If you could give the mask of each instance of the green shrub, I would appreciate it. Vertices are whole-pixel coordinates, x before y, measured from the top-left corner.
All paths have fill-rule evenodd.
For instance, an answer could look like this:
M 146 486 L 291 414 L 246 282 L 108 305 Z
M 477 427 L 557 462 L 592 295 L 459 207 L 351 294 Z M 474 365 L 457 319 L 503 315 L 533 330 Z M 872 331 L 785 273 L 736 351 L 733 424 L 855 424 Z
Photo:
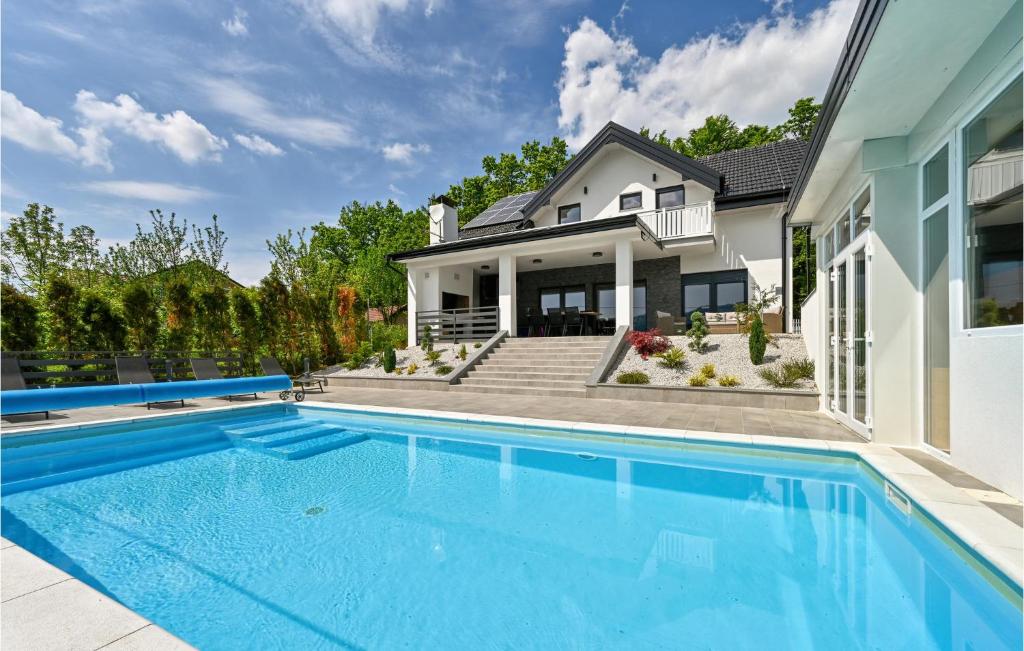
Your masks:
M 759 369 L 758 373 L 760 377 L 774 387 L 779 388 L 789 388 L 795 386 L 801 378 L 794 370 L 788 368 L 783 364 L 777 364 Z
M 716 377 L 716 369 L 714 364 L 709 363 L 703 365 L 700 370 L 700 374 L 704 376 L 709 379 Z
M 699 373 L 689 377 L 688 382 L 689 386 L 696 387 L 705 387 L 708 383 L 708 378 L 704 375 Z
M 452 372 L 453 368 L 449 365 L 440 365 L 435 368 L 435 374 L 439 376 L 443 376 L 448 374 Z
M 426 352 L 425 357 L 428 362 L 430 366 L 435 366 L 441 357 L 441 352 L 434 350 L 432 348 Z
M 719 378 L 718 381 L 719 386 L 726 387 L 732 387 L 739 386 L 741 383 L 737 377 L 733 375 L 724 375 Z
M 465 361 L 467 357 L 468 353 L 466 346 L 462 343 L 458 352 L 458 356 L 461 361 Z
M 420 342 L 420 348 L 424 351 L 432 351 L 434 342 L 431 328 L 428 324 L 423 327 L 423 333 Z
M 408 367 L 406 371 L 407 375 L 414 375 L 419 368 L 417 364 L 413 363 L 411 363 Z
M 13 351 L 35 350 L 38 343 L 39 323 L 39 315 L 37 307 L 30 296 L 21 292 L 8 283 L 4 282 L 0 291 L 0 316 L 2 323 L 0 330 L 4 350 Z
M 359 347 L 350 355 L 348 360 L 343 365 L 349 370 L 355 370 L 361 367 L 372 357 L 373 353 L 370 342 L 366 341 L 360 343 Z
M 473 346 L 476 349 L 478 349 L 482 347 L 482 343 L 480 342 L 475 342 Z
M 655 355 L 658 359 L 658 363 L 661 367 L 677 370 L 683 368 L 685 364 L 685 351 L 678 347 L 674 346 L 668 350 Z
M 385 346 L 381 355 L 383 367 L 386 373 L 390 373 L 394 371 L 397 363 L 395 349 L 389 344 Z
M 648 375 L 642 371 L 620 372 L 616 378 L 616 382 L 620 384 L 632 384 L 637 385 L 650 383 L 650 379 Z
M 691 327 L 687 330 L 686 335 L 690 340 L 688 345 L 691 350 L 701 353 L 705 352 L 708 344 L 705 340 L 709 333 L 704 314 L 698 311 L 693 311 L 690 316 Z
M 755 365 L 760 365 L 763 361 L 766 348 L 768 343 L 768 339 L 764 329 L 763 322 L 759 314 L 753 318 L 750 328 L 750 333 L 748 343 L 749 351 L 751 362 Z
M 805 358 L 790 360 L 783 363 L 783 367 L 790 373 L 801 379 L 812 380 L 814 379 L 815 366 L 813 360 Z

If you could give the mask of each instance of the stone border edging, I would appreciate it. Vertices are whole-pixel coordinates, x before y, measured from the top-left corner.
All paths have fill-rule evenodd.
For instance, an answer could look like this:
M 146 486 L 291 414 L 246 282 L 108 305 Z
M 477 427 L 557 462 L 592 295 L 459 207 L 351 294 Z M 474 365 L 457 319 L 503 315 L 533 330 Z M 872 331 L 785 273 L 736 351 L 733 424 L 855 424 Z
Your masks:
M 592 371 L 585 384 L 588 389 L 588 398 L 590 387 L 596 386 L 602 382 L 610 371 L 612 366 L 621 353 L 626 344 L 625 337 L 629 330 L 628 326 L 619 326 L 616 330 L 599 361 Z
M 508 333 L 506 330 L 500 330 L 489 339 L 479 348 L 475 349 L 465 362 L 455 369 L 449 374 L 443 377 L 450 384 L 455 384 L 464 376 L 480 361 L 485 357 L 507 337 Z
M 622 385 L 607 383 L 591 384 L 587 383 L 587 398 L 595 398 L 629 400 L 636 399 L 673 403 L 701 404 L 724 406 L 770 408 L 803 411 L 818 411 L 820 396 L 817 391 L 808 391 L 713 387 L 699 387 L 656 385 Z

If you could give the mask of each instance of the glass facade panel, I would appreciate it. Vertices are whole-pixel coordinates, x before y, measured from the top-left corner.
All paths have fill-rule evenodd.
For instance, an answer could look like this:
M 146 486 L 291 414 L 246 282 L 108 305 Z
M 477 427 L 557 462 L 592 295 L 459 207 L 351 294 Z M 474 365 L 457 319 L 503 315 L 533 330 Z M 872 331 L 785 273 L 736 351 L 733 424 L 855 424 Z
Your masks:
M 746 284 L 742 282 L 729 282 L 716 284 L 716 301 L 717 305 L 715 311 L 720 312 L 734 312 L 736 303 L 744 303 L 747 301 L 746 290 Z
M 695 311 L 705 312 L 710 311 L 710 284 L 698 284 L 694 285 L 686 285 L 683 289 L 684 296 L 683 307 L 684 314 L 688 319 L 690 314 Z
M 870 227 L 872 216 L 872 209 L 870 188 L 866 188 L 853 205 L 854 223 L 854 237 L 858 236 Z
M 829 348 L 828 359 L 829 363 L 828 376 L 828 397 L 830 406 L 835 404 L 835 384 L 836 332 L 836 319 L 837 315 L 836 304 L 836 289 L 834 280 L 828 283 L 828 344 Z M 831 268 L 829 272 L 831 275 Z
M 542 290 L 540 297 L 540 306 L 543 314 L 547 314 L 549 309 L 556 309 L 561 307 L 561 291 L 556 289 L 554 290 Z
M 564 303 L 563 307 L 576 307 L 582 311 L 586 309 L 586 295 L 585 288 L 581 287 L 575 288 L 566 288 L 564 295 Z
M 847 274 L 846 263 L 836 266 L 836 283 L 838 316 L 837 323 L 837 344 L 838 348 L 837 363 L 837 412 L 848 413 L 847 395 L 848 379 L 848 344 L 847 339 L 848 335 L 847 320 L 847 293 L 846 284 Z
M 600 314 L 601 318 L 615 320 L 615 287 L 610 286 L 599 286 L 596 290 L 596 296 L 597 310 Z
M 831 228 L 823 238 L 822 257 L 822 262 L 827 263 L 833 259 L 835 252 L 833 231 Z
M 922 208 L 927 208 L 948 194 L 949 180 L 949 154 L 947 145 L 942 148 L 932 159 L 925 164 L 923 169 Z
M 868 353 L 866 335 L 867 331 L 866 262 L 865 252 L 862 248 L 853 255 L 854 291 L 852 308 L 853 326 L 852 336 L 853 344 L 853 418 L 864 424 L 867 414 L 867 357 Z
M 841 251 L 850 244 L 851 239 L 850 222 L 850 217 L 849 210 L 847 210 L 836 225 L 835 229 L 836 245 L 837 251 Z
M 633 293 L 633 330 L 646 330 L 647 326 L 646 309 L 647 311 L 646 296 L 646 285 L 643 283 L 634 284 Z
M 1024 247 L 1021 164 L 1022 148 L 1022 85 L 1020 78 L 963 130 L 964 189 L 964 291 L 965 321 L 968 329 L 1021 324 L 1024 310 Z
M 949 391 L 950 371 L 949 284 L 948 209 L 944 207 L 925 220 L 923 227 L 923 279 L 925 367 L 924 372 L 925 396 L 924 439 L 930 446 L 949 452 Z

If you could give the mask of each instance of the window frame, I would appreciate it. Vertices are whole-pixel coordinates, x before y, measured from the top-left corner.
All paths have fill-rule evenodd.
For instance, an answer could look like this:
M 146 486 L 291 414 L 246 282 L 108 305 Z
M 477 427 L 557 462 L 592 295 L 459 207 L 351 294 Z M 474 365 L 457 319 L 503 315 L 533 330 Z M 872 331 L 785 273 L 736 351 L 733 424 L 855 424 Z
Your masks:
M 945 137 L 953 144 L 949 161 L 953 168 L 948 196 L 950 208 L 949 214 L 950 224 L 949 240 L 950 244 L 950 267 L 951 287 L 950 308 L 954 324 L 950 331 L 951 338 L 1020 335 L 1024 332 L 1024 323 L 987 327 L 968 327 L 966 299 L 965 295 L 967 288 L 965 243 L 965 221 L 966 215 L 964 203 L 966 183 L 966 174 L 964 166 L 964 130 L 1015 83 L 1023 77 L 1019 68 L 1013 68 L 960 119 L 953 127 L 952 133 Z
M 685 185 L 679 183 L 679 185 L 660 188 L 655 191 L 655 209 L 662 209 L 661 200 L 662 195 L 670 192 L 681 191 L 682 193 L 682 203 L 675 206 L 669 206 L 668 209 L 685 207 L 686 203 L 686 198 Z
M 558 224 L 577 223 L 582 222 L 582 212 L 580 203 L 575 203 L 559 206 L 557 209 Z M 579 218 L 571 221 L 564 221 L 563 211 L 568 211 L 574 208 L 579 211 Z
M 637 210 L 643 210 L 643 191 L 635 191 L 637 192 L 621 193 L 619 196 L 619 211 L 621 212 Z M 624 199 L 638 198 L 640 203 L 636 208 L 624 208 Z
M 559 305 L 558 309 L 565 310 L 565 297 L 567 292 L 579 292 L 583 294 L 584 306 L 581 311 L 587 310 L 589 303 L 585 284 L 578 285 L 571 285 L 542 287 L 538 289 L 538 307 L 542 305 L 542 298 L 545 293 L 551 294 L 557 292 L 559 299 Z M 542 313 L 547 316 L 546 309 Z
M 746 302 L 750 300 L 750 290 L 751 286 L 749 269 L 736 269 L 682 274 L 680 281 L 680 305 L 681 311 L 685 312 L 685 290 L 687 286 L 704 285 L 709 285 L 708 302 L 709 308 L 709 312 L 717 311 L 717 285 L 721 284 L 742 282 L 744 286 L 744 294 Z M 689 314 L 682 314 L 682 315 L 689 326 Z

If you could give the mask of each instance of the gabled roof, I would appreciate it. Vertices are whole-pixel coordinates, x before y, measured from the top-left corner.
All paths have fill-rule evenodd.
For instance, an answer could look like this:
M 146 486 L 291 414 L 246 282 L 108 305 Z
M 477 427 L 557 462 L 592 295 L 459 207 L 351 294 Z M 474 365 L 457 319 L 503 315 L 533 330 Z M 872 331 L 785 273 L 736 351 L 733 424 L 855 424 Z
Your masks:
M 728 208 L 730 203 L 771 195 L 779 195 L 792 187 L 808 146 L 806 141 L 795 139 L 788 139 L 760 146 L 723 152 L 700 158 L 700 162 L 718 171 L 723 179 L 721 191 L 716 194 L 716 203 L 722 208 Z
M 720 177 L 719 173 L 703 164 L 681 154 L 667 147 L 613 122 L 609 122 L 569 163 L 549 184 L 535 195 L 522 209 L 524 218 L 528 219 L 547 203 L 557 190 L 563 186 L 592 158 L 606 145 L 615 143 L 678 172 L 686 179 L 693 179 L 713 189 L 717 192 L 720 188 Z

